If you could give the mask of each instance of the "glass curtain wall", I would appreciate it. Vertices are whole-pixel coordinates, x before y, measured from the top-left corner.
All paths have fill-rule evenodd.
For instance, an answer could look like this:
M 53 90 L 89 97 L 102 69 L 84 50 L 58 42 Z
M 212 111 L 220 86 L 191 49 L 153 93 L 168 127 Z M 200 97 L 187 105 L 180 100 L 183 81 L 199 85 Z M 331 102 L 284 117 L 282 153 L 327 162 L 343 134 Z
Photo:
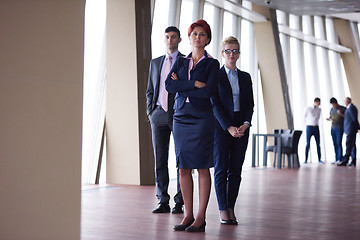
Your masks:
M 206 3 L 204 5 L 204 9 L 203 18 L 210 26 L 213 31 L 214 28 L 214 16 L 215 8 L 213 5 Z M 207 51 L 210 55 L 214 56 L 214 42 L 210 42 L 210 44 L 206 47 Z
M 83 109 L 83 138 L 82 161 L 82 184 L 91 184 L 95 183 L 96 173 L 98 166 L 99 155 L 105 116 L 105 81 L 106 67 L 105 63 L 106 43 L 106 0 L 87 0 L 85 11 L 85 33 L 84 78 Z M 103 172 L 101 180 L 105 179 Z M 106 169 L 103 165 L 102 169 Z M 104 159 L 103 163 L 107 162 Z
M 299 144 L 299 156 L 304 162 L 306 137 L 306 127 L 304 121 L 304 112 L 306 107 L 312 105 L 315 97 L 321 98 L 322 115 L 319 122 L 321 139 L 322 160 L 332 163 L 335 159 L 330 129 L 331 127 L 331 122 L 326 120 L 329 115 L 331 107 L 329 101 L 331 97 L 336 97 L 341 105 L 346 95 L 349 96 L 349 91 L 342 61 L 339 53 L 324 47 L 297 39 L 284 34 L 280 34 L 281 42 L 288 79 L 291 105 L 293 110 L 295 129 L 303 130 L 303 134 Z M 297 16 L 277 11 L 278 21 L 281 24 L 315 37 L 315 38 L 338 44 L 334 24 L 332 19 L 318 16 Z M 317 162 L 317 153 L 314 139 L 312 139 L 309 157 L 309 162 Z M 288 47 L 287 43 L 290 43 Z
M 179 45 L 179 51 L 186 55 L 190 54 L 191 48 L 190 43 L 188 35 L 188 29 L 192 22 L 192 18 L 193 12 L 194 3 L 190 0 L 182 0 L 180 13 L 180 24 L 179 29 L 181 34 L 182 40 L 182 41 Z M 185 10 L 183 11 L 181 11 L 181 10 Z
M 169 5 L 169 0 L 156 0 L 155 3 L 154 13 L 153 18 L 151 35 L 152 49 L 152 58 L 155 58 L 164 54 L 165 54 L 164 36 L 164 32 L 167 27 L 168 27 Z

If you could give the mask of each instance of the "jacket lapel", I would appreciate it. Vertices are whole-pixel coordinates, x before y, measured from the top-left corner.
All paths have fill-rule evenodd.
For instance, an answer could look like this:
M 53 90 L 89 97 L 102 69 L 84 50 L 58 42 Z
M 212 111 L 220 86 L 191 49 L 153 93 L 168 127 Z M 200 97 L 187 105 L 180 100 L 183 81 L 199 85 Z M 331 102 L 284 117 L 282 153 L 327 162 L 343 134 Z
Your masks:
M 232 90 L 231 85 L 229 80 L 224 66 L 223 66 L 221 70 L 222 71 L 221 74 L 222 74 L 224 79 L 226 79 L 226 81 L 224 81 L 226 92 L 231 95 L 231 99 L 233 97 L 232 92 Z

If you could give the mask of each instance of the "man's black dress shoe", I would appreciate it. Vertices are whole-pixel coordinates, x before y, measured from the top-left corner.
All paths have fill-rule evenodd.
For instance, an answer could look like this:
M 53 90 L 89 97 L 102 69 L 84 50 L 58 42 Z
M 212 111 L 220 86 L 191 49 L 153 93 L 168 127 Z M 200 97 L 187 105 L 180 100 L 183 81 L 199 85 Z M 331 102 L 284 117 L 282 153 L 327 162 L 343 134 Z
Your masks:
M 234 220 L 230 220 L 232 223 L 232 225 L 238 225 L 238 222 L 235 218 Z
M 170 213 L 170 208 L 169 204 L 162 203 L 158 205 L 157 208 L 153 209 L 152 213 Z
M 346 166 L 347 165 L 347 161 L 340 161 L 342 162 L 338 162 L 337 165 L 338 166 Z
M 182 225 L 184 224 L 175 225 L 173 229 L 175 230 L 173 231 L 185 231 L 185 229 L 187 229 L 195 220 L 196 219 L 192 219 L 189 223 Z
M 348 163 L 347 162 L 347 166 L 352 166 L 356 167 L 356 159 L 352 160 Z
M 205 232 L 205 230 L 206 222 L 204 222 L 201 226 L 197 227 L 196 227 L 192 225 L 186 228 L 185 231 L 188 232 Z
M 224 225 L 233 225 L 231 220 L 224 220 L 220 218 L 220 223 Z
M 171 214 L 180 214 L 184 213 L 183 208 L 183 204 L 177 203 L 176 203 L 174 207 L 171 212 L 173 213 Z

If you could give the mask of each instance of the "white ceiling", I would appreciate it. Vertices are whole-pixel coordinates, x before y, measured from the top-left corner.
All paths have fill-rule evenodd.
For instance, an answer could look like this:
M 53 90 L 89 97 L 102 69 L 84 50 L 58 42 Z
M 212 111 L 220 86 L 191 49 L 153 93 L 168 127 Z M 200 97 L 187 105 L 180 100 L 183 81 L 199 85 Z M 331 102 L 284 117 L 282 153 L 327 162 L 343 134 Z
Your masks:
M 325 15 L 330 16 L 334 16 L 338 15 L 342 18 L 346 17 L 347 19 L 351 17 L 353 21 L 360 21 L 360 0 L 248 0 L 256 4 L 266 6 L 271 8 L 276 9 L 289 13 L 297 15 L 316 15 L 321 16 Z

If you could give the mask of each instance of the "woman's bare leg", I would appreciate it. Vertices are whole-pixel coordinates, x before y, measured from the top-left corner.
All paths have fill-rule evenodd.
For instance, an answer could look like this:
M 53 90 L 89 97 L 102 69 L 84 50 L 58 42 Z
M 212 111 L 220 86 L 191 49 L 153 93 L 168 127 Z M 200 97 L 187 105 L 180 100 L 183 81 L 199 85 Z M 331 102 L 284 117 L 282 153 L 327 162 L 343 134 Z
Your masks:
M 198 182 L 199 180 L 199 209 L 195 220 L 192 226 L 199 227 L 203 224 L 204 224 L 206 216 L 206 211 L 210 195 L 211 187 L 211 178 L 209 169 L 198 169 L 199 177 Z
M 179 169 L 180 185 L 185 208 L 185 215 L 181 223 L 181 224 L 185 225 L 187 224 L 194 219 L 193 208 L 193 184 L 192 173 L 192 169 Z

